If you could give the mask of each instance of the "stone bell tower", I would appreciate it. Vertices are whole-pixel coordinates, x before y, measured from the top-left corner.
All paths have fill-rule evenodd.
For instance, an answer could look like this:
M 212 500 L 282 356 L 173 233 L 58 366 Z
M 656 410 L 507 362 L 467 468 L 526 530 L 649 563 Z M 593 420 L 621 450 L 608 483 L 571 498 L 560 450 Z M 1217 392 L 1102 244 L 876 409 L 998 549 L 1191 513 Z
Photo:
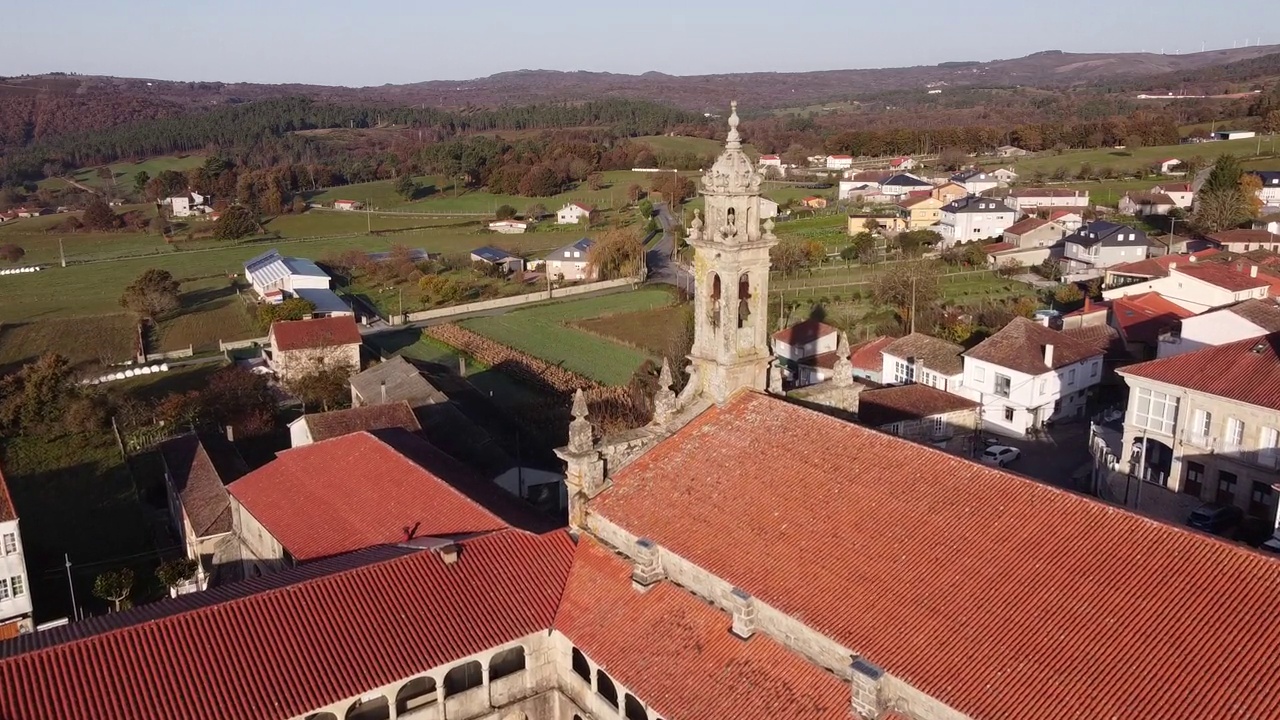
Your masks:
M 729 130 L 724 150 L 701 180 L 701 193 L 705 199 L 705 219 L 697 216 L 691 224 L 687 243 L 695 249 L 693 268 L 696 284 L 694 310 L 695 338 L 691 354 L 691 377 L 702 396 L 721 404 L 738 389 L 766 390 L 771 356 L 768 345 L 767 312 L 770 248 L 777 243 L 771 219 L 760 224 L 760 186 L 762 177 L 742 149 L 735 101 L 728 121 Z

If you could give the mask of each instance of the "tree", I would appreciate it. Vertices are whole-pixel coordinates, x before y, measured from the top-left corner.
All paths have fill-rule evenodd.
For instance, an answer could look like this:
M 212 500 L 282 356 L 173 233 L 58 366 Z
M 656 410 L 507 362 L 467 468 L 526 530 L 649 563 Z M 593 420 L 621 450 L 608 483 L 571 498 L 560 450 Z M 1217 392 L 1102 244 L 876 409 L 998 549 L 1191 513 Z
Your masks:
M 349 379 L 351 374 L 351 369 L 347 364 L 336 362 L 316 362 L 305 372 L 291 373 L 285 385 L 289 392 L 302 401 L 304 408 L 318 406 L 325 412 L 346 404 L 350 399 Z
M 644 263 L 644 248 L 638 233 L 632 228 L 616 228 L 607 231 L 597 237 L 596 242 L 588 249 L 587 256 L 589 265 L 598 275 L 601 280 L 636 276 Z
M 1002 262 L 997 269 L 997 274 L 1003 277 L 1010 277 L 1019 274 L 1023 271 L 1025 266 L 1021 261 L 1014 258 L 1009 258 Z
M 962 149 L 956 148 L 946 148 L 939 153 L 938 164 L 941 168 L 948 170 L 960 170 L 968 161 L 968 155 Z
M 641 185 L 634 183 L 629 186 L 627 193 L 627 196 L 630 202 L 634 203 L 639 201 L 645 197 L 646 192 Z
M 237 436 L 249 437 L 266 434 L 273 431 L 278 402 L 267 378 L 235 366 L 231 366 L 215 372 L 201 391 L 204 405 L 211 421 L 220 428 L 231 427 Z
M 589 188 L 594 191 L 600 190 L 604 185 L 604 179 L 602 174 L 598 172 L 593 172 L 587 175 L 586 180 Z
M 55 353 L 45 353 L 35 361 L 22 366 L 18 372 L 0 376 L 0 429 L 6 434 L 53 434 L 65 430 L 68 410 L 79 395 L 78 388 L 72 381 L 72 371 L 69 361 L 64 357 Z
M 403 199 L 407 201 L 412 200 L 418 192 L 419 188 L 417 184 L 409 174 L 405 173 L 398 176 L 395 182 L 394 187 L 395 192 Z
M 135 191 L 141 194 L 145 191 L 147 184 L 151 180 L 151 176 L 144 170 L 135 173 L 133 180 L 133 184 Z
M 509 220 L 515 217 L 517 213 L 516 209 L 512 205 L 505 204 L 498 207 L 495 211 L 495 218 L 498 220 Z
M 25 250 L 16 244 L 8 243 L 0 246 L 0 258 L 11 263 L 16 263 L 22 259 L 25 255 Z
M 846 262 L 846 266 L 858 259 L 860 252 L 859 248 L 854 244 L 848 244 L 840 250 L 840 258 Z
M 1060 286 L 1054 290 L 1053 295 L 1055 301 L 1061 305 L 1072 305 L 1083 300 L 1084 296 L 1079 287 L 1073 283 L 1069 283 Z
M 541 203 L 534 203 L 525 210 L 524 219 L 531 222 L 539 220 L 548 214 L 548 211 L 545 205 Z
M 1203 192 L 1197 197 L 1191 223 L 1201 233 L 1210 234 L 1237 227 L 1250 219 L 1252 211 L 1251 202 L 1238 187 L 1235 191 L 1217 192 Z
M 894 240 L 905 257 L 912 258 L 919 257 L 924 251 L 937 246 L 943 241 L 940 234 L 934 231 L 925 229 L 920 229 L 899 233 Z
M 552 167 L 545 165 L 537 165 L 531 169 L 520 181 L 518 188 L 519 194 L 528 197 L 546 197 L 558 194 L 563 188 L 563 181 Z
M 258 231 L 259 225 L 256 214 L 247 207 L 240 205 L 236 205 L 228 208 L 214 224 L 214 237 L 218 239 L 231 240 L 237 240 L 253 234 Z
M 877 233 L 881 228 L 878 219 L 872 217 L 868 217 L 864 221 L 862 225 L 865 230 L 870 233 Z
M 160 563 L 155 572 L 156 577 L 170 590 L 171 594 L 175 593 L 175 588 L 195 576 L 198 565 L 195 560 L 187 558 L 178 558 Z
M 673 173 L 657 172 L 651 184 L 651 191 L 662 195 L 670 207 L 674 208 L 693 196 L 696 191 L 696 186 L 690 178 Z
M 90 201 L 82 215 L 81 221 L 87 229 L 99 231 L 107 231 L 119 228 L 123 223 L 119 216 L 114 213 L 104 199 L 95 195 Z
M 1226 192 L 1238 189 L 1241 177 L 1243 173 L 1238 160 L 1232 155 L 1221 155 L 1215 162 L 1200 191 L 1202 193 L 1213 193 Z
M 301 298 L 295 297 L 283 301 L 279 304 L 269 304 L 259 305 L 257 313 L 259 326 L 265 331 L 269 329 L 272 323 L 279 321 L 290 321 L 306 319 L 311 317 L 315 310 L 314 302 Z
M 158 216 L 151 218 L 148 224 L 149 231 L 158 235 L 163 236 L 167 234 L 169 229 L 169 225 L 164 218 L 158 215 Z
M 940 283 L 940 269 L 936 262 L 925 260 L 899 263 L 889 266 L 878 275 L 872 283 L 871 296 L 876 303 L 894 308 L 902 318 L 909 319 L 912 307 L 921 308 L 935 304 L 941 298 Z
M 1270 110 L 1263 119 L 1260 127 L 1262 132 L 1270 134 L 1280 134 L 1280 109 Z
M 114 611 L 120 611 L 122 602 L 130 595 L 134 581 L 134 571 L 129 568 L 122 568 L 115 570 L 109 570 L 98 575 L 95 579 L 92 594 L 98 598 L 111 603 Z
M 1245 201 L 1248 209 L 1250 218 L 1256 218 L 1259 214 L 1263 206 L 1263 202 L 1261 196 L 1263 189 L 1263 185 L 1260 177 L 1256 174 L 1248 173 L 1242 175 L 1239 182 L 1240 190 L 1244 196 Z
M 180 284 L 174 279 L 169 271 L 152 268 L 145 271 L 126 288 L 120 300 L 120 305 L 141 316 L 153 320 L 180 307 L 179 294 Z

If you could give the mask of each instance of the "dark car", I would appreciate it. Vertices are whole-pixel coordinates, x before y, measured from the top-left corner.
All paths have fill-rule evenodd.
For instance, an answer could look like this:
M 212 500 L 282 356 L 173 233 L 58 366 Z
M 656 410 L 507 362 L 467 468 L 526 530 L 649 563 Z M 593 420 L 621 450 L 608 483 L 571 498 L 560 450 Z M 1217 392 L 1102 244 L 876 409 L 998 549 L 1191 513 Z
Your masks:
M 1221 535 L 1236 526 L 1241 519 L 1242 513 L 1240 509 L 1231 505 L 1206 504 L 1198 508 L 1191 513 L 1186 522 L 1188 526 L 1210 533 Z

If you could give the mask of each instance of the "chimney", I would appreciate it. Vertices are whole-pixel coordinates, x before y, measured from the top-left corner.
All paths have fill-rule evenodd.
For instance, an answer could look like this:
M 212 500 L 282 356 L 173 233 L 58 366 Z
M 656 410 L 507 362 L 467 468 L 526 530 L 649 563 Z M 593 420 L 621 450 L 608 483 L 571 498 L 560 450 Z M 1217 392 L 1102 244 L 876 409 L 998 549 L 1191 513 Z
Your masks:
M 751 638 L 756 628 L 756 611 L 752 596 L 745 591 L 735 587 L 728 595 L 728 603 L 733 614 L 733 621 L 730 632 L 737 637 L 743 639 Z
M 1050 344 L 1046 344 L 1044 347 L 1044 362 L 1046 366 L 1053 367 L 1054 351 L 1054 345 Z
M 1090 296 L 1086 294 L 1084 302 L 1083 314 L 1087 315 L 1091 313 L 1093 309 L 1093 304 Z
M 432 549 L 446 565 L 452 565 L 458 563 L 460 552 L 460 547 L 455 543 L 449 543 Z
M 1258 267 L 1257 265 L 1252 265 L 1250 269 L 1250 278 L 1257 278 Z
M 635 550 L 632 577 L 633 588 L 640 592 L 645 592 L 665 577 L 665 573 L 662 567 L 658 547 L 655 542 L 647 538 L 640 538 L 635 543 Z
M 855 716 L 869 720 L 879 717 L 880 711 L 880 683 L 884 673 L 879 667 L 861 658 L 855 657 L 850 667 L 851 687 L 851 708 Z
M 234 429 L 232 425 L 225 425 L 225 433 L 226 439 L 230 442 L 234 442 Z
M 380 384 L 380 404 L 386 404 L 387 400 L 386 389 L 386 384 L 384 379 Z

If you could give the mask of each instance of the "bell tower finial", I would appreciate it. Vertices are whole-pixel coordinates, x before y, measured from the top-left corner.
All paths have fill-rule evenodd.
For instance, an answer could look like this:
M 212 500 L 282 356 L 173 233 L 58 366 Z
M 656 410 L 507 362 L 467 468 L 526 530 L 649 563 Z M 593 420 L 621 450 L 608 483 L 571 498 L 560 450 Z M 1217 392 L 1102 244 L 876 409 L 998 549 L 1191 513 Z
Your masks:
M 740 120 L 737 114 L 737 100 L 731 101 L 731 113 L 728 119 L 729 131 L 726 140 L 726 147 L 739 147 L 741 142 L 741 137 L 738 130 Z

